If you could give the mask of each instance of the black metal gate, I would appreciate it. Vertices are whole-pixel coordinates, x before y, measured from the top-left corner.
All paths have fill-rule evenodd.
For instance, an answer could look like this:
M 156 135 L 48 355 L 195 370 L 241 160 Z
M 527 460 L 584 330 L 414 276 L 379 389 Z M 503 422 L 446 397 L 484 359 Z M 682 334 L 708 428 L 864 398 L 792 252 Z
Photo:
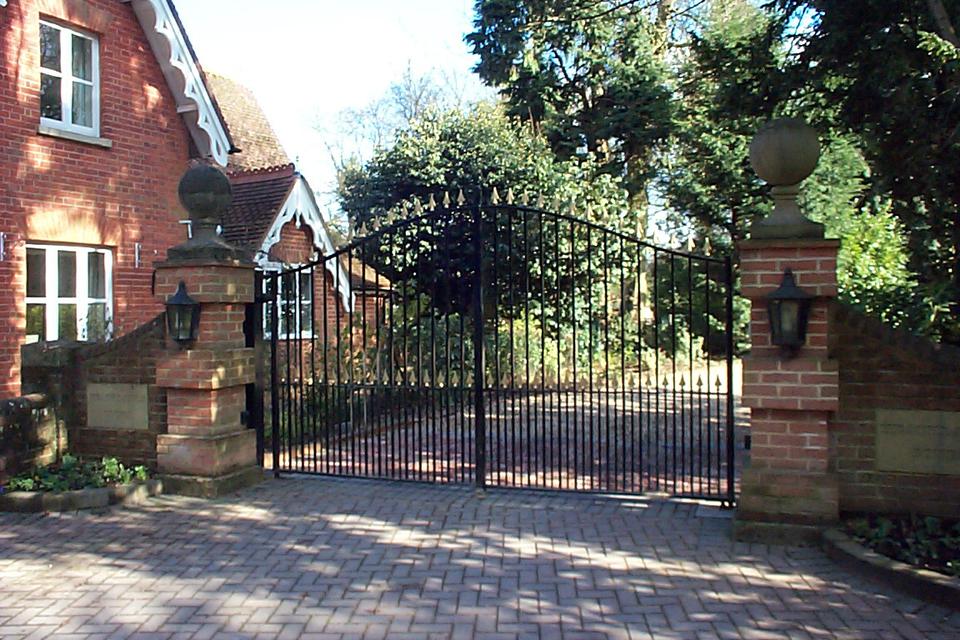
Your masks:
M 731 260 L 694 255 L 640 241 L 629 231 L 601 227 L 591 221 L 527 206 L 449 207 L 417 214 L 376 229 L 312 263 L 267 276 L 266 333 L 271 342 L 271 427 L 268 434 L 274 472 L 296 472 L 494 486 L 633 493 L 654 492 L 735 500 Z

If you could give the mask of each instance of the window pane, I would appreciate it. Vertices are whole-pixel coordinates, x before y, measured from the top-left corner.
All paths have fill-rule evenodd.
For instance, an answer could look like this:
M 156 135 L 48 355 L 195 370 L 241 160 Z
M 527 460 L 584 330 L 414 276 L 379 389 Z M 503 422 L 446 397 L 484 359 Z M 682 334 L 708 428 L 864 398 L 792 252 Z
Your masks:
M 312 300 L 311 292 L 311 279 L 312 274 L 309 272 L 300 273 L 299 292 L 301 301 L 308 303 Z
M 59 304 L 58 314 L 59 340 L 77 340 L 77 304 Z
M 93 303 L 89 305 L 87 323 L 87 341 L 93 341 L 100 342 L 105 340 L 107 336 L 107 326 L 106 303 Z
M 72 123 L 78 125 L 88 127 L 93 127 L 93 87 L 79 82 L 74 82 L 72 87 L 73 91 L 72 106 Z
M 60 54 L 60 30 L 45 24 L 40 24 L 40 31 L 41 66 L 52 70 L 61 71 Z
M 46 251 L 42 249 L 27 249 L 27 290 L 26 295 L 29 297 L 44 297 L 46 293 Z
M 90 253 L 88 256 L 88 296 L 91 298 L 106 298 L 105 273 L 105 257 L 103 253 Z
M 45 74 L 41 74 L 40 108 L 42 117 L 58 120 L 62 120 L 61 79 L 51 76 Z
M 73 76 L 84 80 L 91 81 L 93 77 L 92 70 L 93 65 L 92 40 L 74 34 L 72 37 L 72 66 Z
M 58 295 L 61 297 L 76 297 L 76 253 L 69 251 L 58 251 Z
M 281 276 L 280 289 L 281 287 L 280 297 L 283 302 L 292 302 L 296 300 L 296 281 L 295 274 L 291 273 L 288 273 Z
M 312 305 L 308 303 L 306 304 L 302 304 L 300 308 L 300 331 L 304 333 L 311 333 L 313 329 L 312 324 Z
M 26 325 L 27 343 L 46 340 L 45 320 L 46 318 L 46 305 L 42 304 L 28 304 L 26 308 Z

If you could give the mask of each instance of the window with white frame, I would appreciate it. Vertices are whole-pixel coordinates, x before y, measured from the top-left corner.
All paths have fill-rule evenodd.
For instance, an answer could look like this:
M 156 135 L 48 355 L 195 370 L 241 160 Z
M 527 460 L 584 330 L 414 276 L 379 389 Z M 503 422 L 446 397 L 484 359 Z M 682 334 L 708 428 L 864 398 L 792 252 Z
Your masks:
M 278 326 L 280 339 L 290 339 L 300 337 L 312 337 L 314 329 L 313 316 L 313 267 L 297 271 L 287 271 L 278 278 L 277 306 L 279 310 Z M 265 305 L 264 322 L 264 337 L 270 337 L 273 305 Z M 268 294 L 270 278 L 263 278 L 263 293 Z
M 26 323 L 27 342 L 62 340 L 103 341 L 112 335 L 112 252 L 103 248 L 94 248 L 27 244 L 26 249 L 27 264 Z
M 42 125 L 95 137 L 99 136 L 99 116 L 100 102 L 98 41 L 93 35 L 50 22 L 40 21 L 40 108 Z

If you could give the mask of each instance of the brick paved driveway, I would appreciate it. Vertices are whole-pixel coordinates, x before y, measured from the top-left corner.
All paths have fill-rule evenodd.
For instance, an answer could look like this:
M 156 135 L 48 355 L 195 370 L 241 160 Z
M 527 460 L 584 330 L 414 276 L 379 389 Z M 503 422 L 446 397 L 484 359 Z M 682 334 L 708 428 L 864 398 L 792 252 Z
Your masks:
M 268 482 L 237 497 L 210 503 L 167 497 L 142 508 L 46 517 L 0 514 L 0 637 L 82 638 L 345 637 L 382 638 L 473 637 L 752 638 L 960 638 L 960 615 L 926 605 L 837 569 L 819 550 L 733 544 L 728 537 L 729 520 L 695 504 L 497 491 L 479 500 L 471 489 L 307 478 L 289 478 Z

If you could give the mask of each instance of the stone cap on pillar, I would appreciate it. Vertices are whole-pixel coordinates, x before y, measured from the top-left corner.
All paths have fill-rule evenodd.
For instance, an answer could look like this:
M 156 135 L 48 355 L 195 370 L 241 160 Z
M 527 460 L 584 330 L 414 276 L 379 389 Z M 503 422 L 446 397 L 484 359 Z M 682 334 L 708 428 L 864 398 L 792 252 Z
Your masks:
M 232 201 L 232 188 L 226 175 L 215 167 L 204 164 L 197 164 L 186 171 L 180 181 L 178 191 L 180 201 L 189 214 L 191 225 L 191 237 L 187 241 L 168 250 L 167 260 L 159 266 L 173 266 L 211 264 L 233 264 L 253 267 L 253 263 L 249 252 L 225 241 L 217 232 L 217 227 L 222 221 L 224 213 Z
M 771 193 L 775 202 L 774 210 L 770 215 L 755 222 L 750 229 L 750 238 L 755 239 L 778 239 L 793 238 L 824 239 L 824 225 L 810 220 L 803 215 L 798 204 L 799 185 L 814 172 L 819 160 L 820 148 L 817 132 L 803 121 L 795 118 L 779 118 L 768 123 L 757 132 L 750 144 L 750 162 L 758 176 L 772 187 Z

